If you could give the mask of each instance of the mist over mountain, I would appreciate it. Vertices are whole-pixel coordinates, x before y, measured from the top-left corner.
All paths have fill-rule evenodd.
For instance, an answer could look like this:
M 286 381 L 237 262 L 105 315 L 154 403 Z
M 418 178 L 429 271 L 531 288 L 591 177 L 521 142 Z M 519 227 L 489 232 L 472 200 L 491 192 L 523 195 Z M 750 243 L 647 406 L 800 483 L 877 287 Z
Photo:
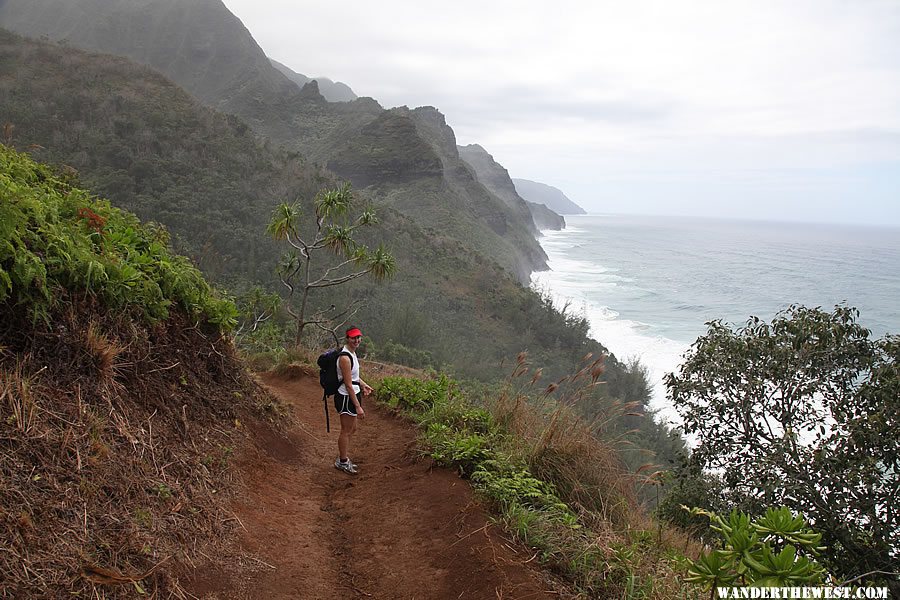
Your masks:
M 319 90 L 323 97 L 330 102 L 348 102 L 354 100 L 358 97 L 349 86 L 341 82 L 335 82 L 328 78 L 322 77 L 309 77 L 295 72 L 285 65 L 273 59 L 269 59 L 272 65 L 289 79 L 297 84 L 301 88 L 311 81 L 316 80 Z
M 576 214 L 586 214 L 586 211 L 572 201 L 559 189 L 549 185 L 524 179 L 513 178 L 513 182 L 518 193 L 527 201 L 545 205 L 559 215 Z
M 468 246 L 493 258 L 524 284 L 532 271 L 546 268 L 546 257 L 535 239 L 533 221 L 513 211 L 462 170 L 452 131 L 436 110 L 420 112 L 398 109 L 387 112 L 369 97 L 346 102 L 328 102 L 314 80 L 299 88 L 272 64 L 240 21 L 218 0 L 87 0 L 76 5 L 62 0 L 8 0 L 0 8 L 0 24 L 24 35 L 64 40 L 66 44 L 125 56 L 156 68 L 209 105 L 238 116 L 260 134 L 288 150 L 294 151 L 348 179 L 370 197 L 394 206 L 425 227 L 433 227 L 457 236 Z
M 545 205 L 526 201 L 526 203 L 532 215 L 536 227 L 540 230 L 560 230 L 564 229 L 566 225 L 564 217 L 556 213 Z
M 55 0 L 7 0 L 0 5 L 0 26 L 33 38 L 46 38 L 76 47 L 124 56 L 157 69 L 202 101 L 230 113 L 242 110 L 256 95 L 263 94 L 271 101 L 282 101 L 298 91 L 298 87 L 271 65 L 246 27 L 218 0 L 81 0 L 74 2 Z
M 338 177 L 352 181 L 359 197 L 378 206 L 381 223 L 363 242 L 389 241 L 403 275 L 383 285 L 361 283 L 353 291 L 367 301 L 359 316 L 375 339 L 392 340 L 432 354 L 435 364 L 449 364 L 472 376 L 491 377 L 495 361 L 525 348 L 550 373 L 562 374 L 588 351 L 601 352 L 603 347 L 586 337 L 587 323 L 557 311 L 550 301 L 524 286 L 533 270 L 545 268 L 547 259 L 534 236 L 534 226 L 479 182 L 472 167 L 460 158 L 454 133 L 439 110 L 431 107 L 384 109 L 371 97 L 331 104 L 320 93 L 316 80 L 300 88 L 277 72 L 237 19 L 216 0 L 201 0 L 187 8 L 181 0 L 88 0 L 76 11 L 60 0 L 7 0 L 0 8 L 0 23 L 67 37 L 63 44 L 36 43 L 8 36 L 0 82 L 0 112 L 6 116 L 15 147 L 35 152 L 38 159 L 75 167 L 86 181 L 118 204 L 170 226 L 174 239 L 216 279 L 239 287 L 253 281 L 274 283 L 270 265 L 279 258 L 263 234 L 262 227 L 277 202 L 302 199 L 309 204 L 313 190 L 336 184 Z M 166 19 L 176 37 L 204 27 L 245 33 L 245 56 L 232 61 L 209 60 L 209 53 L 199 63 L 216 69 L 220 81 L 253 81 L 245 87 L 221 86 L 214 89 L 236 92 L 204 102 L 233 116 L 207 111 L 150 68 L 111 57 L 73 51 L 74 39 L 90 39 L 95 47 L 110 41 L 87 35 L 109 20 L 138 30 L 141 18 L 152 24 Z M 608 393 L 639 389 L 634 375 L 611 357 L 608 363 Z M 145 57 L 168 51 L 153 49 L 154 36 L 134 36 L 141 43 L 130 51 Z M 187 18 L 205 8 L 222 19 L 207 26 Z M 273 77 L 248 77 L 246 65 L 256 65 Z M 234 49 L 228 35 L 212 35 L 208 37 Z M 181 60 L 175 61 L 179 75 L 192 70 Z M 126 36 L 118 36 L 114 45 L 124 52 Z M 423 334 L 434 329 L 445 333 L 437 337 Z
M 490 191 L 504 202 L 509 208 L 517 213 L 524 220 L 531 220 L 532 232 L 536 231 L 531 213 L 526 203 L 517 192 L 507 170 L 493 159 L 493 158 L 484 148 L 477 144 L 472 144 L 467 146 L 458 146 L 460 157 L 473 168 L 479 181 Z

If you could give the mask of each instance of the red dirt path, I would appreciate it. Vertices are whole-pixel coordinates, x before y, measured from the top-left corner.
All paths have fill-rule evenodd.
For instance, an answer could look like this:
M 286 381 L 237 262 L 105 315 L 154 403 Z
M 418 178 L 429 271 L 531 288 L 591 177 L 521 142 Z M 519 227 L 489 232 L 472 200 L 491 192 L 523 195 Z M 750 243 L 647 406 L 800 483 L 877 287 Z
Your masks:
M 339 424 L 332 409 L 332 433 L 326 434 L 318 379 L 295 372 L 295 378 L 267 376 L 264 382 L 271 392 L 293 408 L 297 423 L 285 436 L 263 425 L 252 425 L 254 445 L 236 457 L 236 465 L 247 489 L 232 506 L 240 523 L 238 559 L 197 567 L 186 589 L 203 600 L 230 599 L 477 599 L 531 599 L 558 598 L 526 554 L 507 540 L 488 521 L 467 484 L 450 471 L 432 467 L 430 460 L 417 459 L 414 449 L 415 432 L 411 426 L 370 404 L 357 432 L 351 456 L 361 469 L 355 478 L 333 468 Z

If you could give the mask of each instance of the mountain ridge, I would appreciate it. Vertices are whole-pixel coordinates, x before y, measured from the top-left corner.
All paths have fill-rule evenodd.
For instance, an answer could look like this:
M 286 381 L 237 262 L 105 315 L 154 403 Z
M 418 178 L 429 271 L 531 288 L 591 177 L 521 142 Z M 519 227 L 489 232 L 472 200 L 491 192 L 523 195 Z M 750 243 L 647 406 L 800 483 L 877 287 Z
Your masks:
M 271 64 L 289 79 L 295 83 L 301 88 L 311 81 L 316 81 L 320 92 L 323 97 L 330 102 L 348 102 L 359 98 L 346 83 L 337 82 L 325 77 L 309 77 L 294 71 L 282 63 L 270 58 Z
M 539 229 L 559 229 L 564 228 L 565 224 L 564 220 L 547 207 L 537 208 L 536 204 L 526 202 L 518 193 L 506 168 L 495 161 L 493 157 L 481 146 L 477 144 L 471 144 L 466 146 L 458 146 L 460 155 L 474 170 L 479 181 L 492 192 L 509 206 L 511 210 L 517 211 L 525 219 L 530 219 L 532 223 L 532 232 L 537 233 Z
M 515 185 L 517 191 L 525 200 L 545 205 L 559 215 L 572 215 L 587 214 L 584 209 L 572 201 L 560 190 L 550 185 L 525 179 L 515 178 L 512 180 Z
M 415 128 L 400 125 L 400 121 L 382 115 L 384 111 L 372 98 L 330 104 L 321 94 L 317 83 L 311 81 L 301 89 L 275 68 L 241 22 L 218 0 L 87 0 L 76 8 L 61 0 L 7 0 L 0 8 L 0 23 L 23 34 L 46 35 L 54 40 L 65 34 L 70 44 L 126 56 L 155 67 L 207 104 L 241 118 L 258 133 L 289 150 L 298 152 L 313 162 L 338 168 L 356 162 L 356 168 L 342 171 L 356 175 L 364 171 L 369 178 L 366 193 L 402 211 L 422 225 L 455 233 L 467 245 L 497 261 L 524 285 L 532 271 L 546 268 L 546 257 L 535 237 L 533 222 L 508 209 L 481 186 L 472 185 L 457 169 L 458 154 L 440 124 L 414 111 L 405 116 L 418 120 Z M 424 148 L 423 143 L 438 151 L 444 168 L 437 178 L 427 167 L 419 179 L 420 160 L 404 148 Z M 139 36 L 98 36 L 103 23 L 114 23 L 115 31 L 142 28 Z M 159 28 L 146 26 L 156 22 L 147 14 L 160 11 Z M 159 39 L 187 41 L 186 45 L 167 43 L 158 49 Z M 71 15 L 63 29 L 59 15 Z M 201 39 L 203 53 L 193 51 Z M 48 15 L 55 6 L 60 10 L 52 18 Z M 360 134 L 368 141 L 361 145 Z M 403 115 L 403 108 L 392 110 Z

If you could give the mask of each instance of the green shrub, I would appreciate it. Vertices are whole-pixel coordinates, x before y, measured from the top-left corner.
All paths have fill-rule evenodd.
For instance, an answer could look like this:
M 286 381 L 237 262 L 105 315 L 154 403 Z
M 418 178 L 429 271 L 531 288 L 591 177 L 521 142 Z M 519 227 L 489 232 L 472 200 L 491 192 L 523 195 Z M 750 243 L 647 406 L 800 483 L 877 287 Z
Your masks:
M 90 294 L 114 309 L 137 308 L 150 322 L 167 318 L 171 306 L 178 306 L 190 315 L 229 330 L 236 324 L 237 310 L 232 302 L 218 298 L 199 272 L 184 258 L 170 253 L 167 248 L 168 237 L 161 228 L 141 225 L 135 216 L 114 208 L 106 201 L 95 198 L 26 156 L 0 145 L 0 300 L 27 306 L 33 318 L 47 320 L 59 297 L 60 290 Z
M 389 340 L 378 349 L 376 357 L 381 360 L 400 364 L 415 368 L 436 367 L 436 362 L 431 352 L 423 350 L 408 347 L 402 344 Z
M 446 399 L 450 392 L 450 380 L 442 375 L 437 379 L 428 381 L 399 377 L 387 377 L 382 380 L 377 389 L 377 394 L 380 401 L 393 408 L 414 409 L 421 410 L 433 406 L 440 401 Z
M 710 590 L 724 586 L 746 585 L 780 587 L 816 585 L 822 581 L 825 571 L 813 558 L 823 549 L 819 545 L 823 536 L 807 528 L 804 517 L 793 515 L 786 506 L 777 509 L 769 508 L 763 516 L 753 520 L 745 513 L 733 510 L 727 519 L 701 509 L 692 509 L 691 512 L 709 517 L 712 528 L 721 535 L 721 547 L 703 553 L 692 563 L 686 581 Z
M 432 423 L 428 426 L 424 438 L 431 449 L 430 456 L 437 462 L 445 466 L 458 467 L 462 474 L 468 476 L 486 460 L 493 455 L 490 445 L 490 440 L 482 434 L 456 429 L 444 423 Z

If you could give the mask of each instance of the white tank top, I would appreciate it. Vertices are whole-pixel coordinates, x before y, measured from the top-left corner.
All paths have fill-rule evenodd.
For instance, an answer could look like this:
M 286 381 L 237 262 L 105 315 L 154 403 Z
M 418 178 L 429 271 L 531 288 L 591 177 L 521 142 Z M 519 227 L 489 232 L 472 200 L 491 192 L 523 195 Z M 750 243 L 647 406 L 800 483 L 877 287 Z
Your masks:
M 353 382 L 359 382 L 359 362 L 357 356 L 345 346 L 341 350 L 352 356 L 351 367 L 351 378 Z M 345 396 L 349 395 L 344 383 L 342 382 L 337 392 Z M 342 380 L 342 372 L 339 359 L 336 366 L 338 381 Z M 360 391 L 360 386 L 356 384 L 352 384 L 354 390 L 357 395 Z

